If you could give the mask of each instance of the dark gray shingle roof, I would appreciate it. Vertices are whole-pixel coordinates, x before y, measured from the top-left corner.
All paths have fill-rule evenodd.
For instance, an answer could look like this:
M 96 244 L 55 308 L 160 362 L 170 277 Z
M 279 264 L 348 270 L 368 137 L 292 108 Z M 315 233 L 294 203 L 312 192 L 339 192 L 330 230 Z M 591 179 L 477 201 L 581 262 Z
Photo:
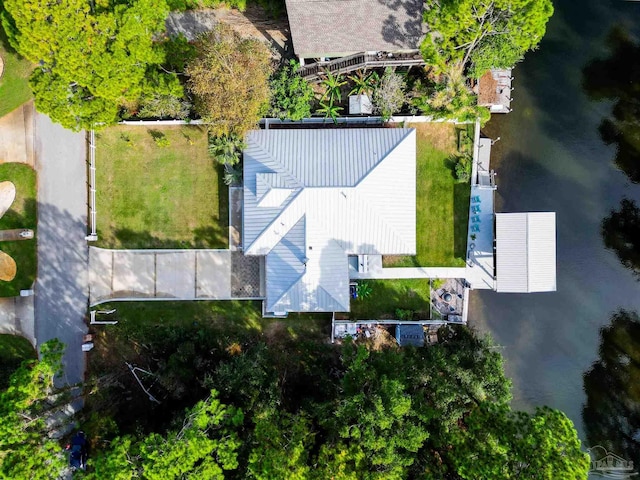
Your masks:
M 364 51 L 392 51 L 418 49 L 422 35 L 422 17 L 423 1 L 419 0 L 285 0 L 295 54 L 305 58 L 327 56 L 341 56 Z

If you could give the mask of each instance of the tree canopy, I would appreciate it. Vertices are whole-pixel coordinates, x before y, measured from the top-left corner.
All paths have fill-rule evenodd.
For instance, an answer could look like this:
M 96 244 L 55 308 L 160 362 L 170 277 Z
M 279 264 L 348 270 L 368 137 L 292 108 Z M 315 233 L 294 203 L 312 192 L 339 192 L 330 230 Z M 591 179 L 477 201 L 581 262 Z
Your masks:
M 158 66 L 164 62 L 165 56 L 162 44 L 154 40 L 154 36 L 163 31 L 168 9 L 165 0 L 132 0 L 128 2 L 80 2 L 76 0 L 65 0 L 44 3 L 38 0 L 3 0 L 2 22 L 12 46 L 23 56 L 37 66 L 30 80 L 37 108 L 65 127 L 75 130 L 98 127 L 115 123 L 122 108 L 134 108 L 142 97 L 157 94 L 182 96 L 182 89 L 175 75 L 159 70 Z
M 530 414 L 510 410 L 510 385 L 503 372 L 502 357 L 487 338 L 479 338 L 465 328 L 454 328 L 442 335 L 448 341 L 423 348 L 389 348 L 374 350 L 347 342 L 341 349 L 298 340 L 293 344 L 270 348 L 261 341 L 232 345 L 217 366 L 205 362 L 206 373 L 200 382 L 219 391 L 189 412 L 185 422 L 180 414 L 165 433 L 133 433 L 115 438 L 92 454 L 96 478 L 130 478 L 134 471 L 142 478 L 153 478 L 162 471 L 166 478 L 198 478 L 200 465 L 211 464 L 212 479 L 223 473 L 225 478 L 288 479 L 400 479 L 409 478 L 508 479 L 585 478 L 589 464 L 571 422 L 557 410 L 542 409 Z
M 8 388 L 0 393 L 0 478 L 8 478 L 16 480 L 33 480 L 57 478 L 67 464 L 58 443 L 48 438 L 48 430 L 45 420 L 56 404 L 53 387 L 53 378 L 61 370 L 63 345 L 55 339 L 41 345 L 41 357 L 39 361 L 26 362 L 13 373 L 10 379 Z
M 471 0 L 426 0 L 424 19 L 428 27 L 428 33 L 421 47 L 422 54 L 428 62 L 443 71 L 452 66 L 466 67 L 470 62 L 473 66 L 474 75 L 478 76 L 491 67 L 510 67 L 529 50 L 535 48 L 542 38 L 546 29 L 546 24 L 553 12 L 552 0 L 493 0 L 489 1 Z
M 241 138 L 249 130 L 255 126 L 268 107 L 270 95 L 269 80 L 272 70 L 270 54 L 266 45 L 254 39 L 242 38 L 229 26 L 219 23 L 214 29 L 200 37 L 196 44 L 198 55 L 187 65 L 188 87 L 195 98 L 195 108 L 209 128 L 212 135 L 218 137 L 234 134 Z

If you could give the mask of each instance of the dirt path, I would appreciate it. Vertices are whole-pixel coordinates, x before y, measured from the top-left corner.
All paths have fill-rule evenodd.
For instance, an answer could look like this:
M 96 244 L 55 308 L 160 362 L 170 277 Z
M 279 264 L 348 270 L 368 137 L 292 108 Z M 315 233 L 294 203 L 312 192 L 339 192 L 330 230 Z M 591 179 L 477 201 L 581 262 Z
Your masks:
M 218 23 L 227 23 L 243 37 L 252 37 L 269 43 L 273 49 L 274 57 L 293 57 L 293 52 L 291 46 L 289 28 L 286 17 L 279 19 L 270 19 L 263 9 L 256 5 L 249 5 L 244 13 L 237 10 L 224 8 L 194 10 L 182 12 L 171 12 L 166 22 L 168 35 L 174 35 L 183 34 L 189 41 L 193 40 L 200 34 L 210 30 Z

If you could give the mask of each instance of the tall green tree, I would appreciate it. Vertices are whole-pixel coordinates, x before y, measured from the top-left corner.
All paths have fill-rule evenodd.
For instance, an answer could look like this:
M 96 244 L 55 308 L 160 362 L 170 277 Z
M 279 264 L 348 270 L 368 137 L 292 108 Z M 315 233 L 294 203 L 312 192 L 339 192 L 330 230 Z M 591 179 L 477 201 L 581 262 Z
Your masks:
M 255 127 L 259 119 L 268 110 L 270 90 L 268 81 L 272 71 L 270 54 L 266 45 L 254 39 L 242 38 L 226 24 L 218 24 L 213 30 L 203 35 L 197 42 L 198 56 L 187 65 L 188 88 L 195 97 L 195 107 L 214 137 L 228 136 L 233 134 L 240 138 L 249 130 Z
M 19 480 L 33 480 L 59 478 L 66 464 L 66 460 L 58 443 L 48 438 L 48 429 L 45 421 L 57 404 L 56 397 L 52 396 L 54 392 L 53 381 L 55 375 L 61 370 L 63 346 L 58 340 L 52 340 L 41 345 L 40 360 L 26 363 L 11 376 L 8 389 L 0 393 L 0 478 Z
M 244 421 L 241 411 L 223 404 L 216 398 L 217 394 L 214 390 L 207 399 L 197 403 L 187 414 L 180 429 L 169 431 L 165 436 L 154 432 L 143 438 L 128 436 L 114 439 L 111 443 L 111 448 L 102 454 L 97 454 L 89 461 L 94 470 L 86 477 L 92 479 L 104 479 L 127 480 L 135 478 L 143 478 L 148 480 L 201 479 L 224 480 L 226 471 L 238 468 L 237 451 L 240 441 L 235 430 Z
M 314 99 L 314 93 L 310 84 L 298 74 L 299 64 L 292 59 L 289 63 L 285 64 L 275 73 L 270 81 L 271 95 L 271 106 L 270 115 L 282 119 L 289 119 L 295 121 L 311 116 L 311 103 Z
M 536 47 L 544 35 L 547 23 L 553 12 L 552 0 L 426 0 L 424 18 L 428 28 L 428 33 L 420 49 L 427 62 L 443 71 L 453 65 L 467 67 L 472 61 L 480 65 L 487 59 L 498 62 L 494 67 L 510 67 L 529 50 Z
M 462 479 L 469 480 L 525 479 L 536 480 L 550 480 L 561 479 L 571 480 L 586 479 L 590 466 L 589 456 L 581 450 L 581 444 L 572 423 L 562 412 L 548 408 L 537 408 L 535 413 L 513 412 L 506 405 L 482 404 L 465 419 L 463 428 L 458 429 L 450 434 L 452 448 L 445 452 L 448 461 L 455 465 L 455 471 Z
M 40 0 L 5 0 L 2 20 L 11 43 L 21 55 L 37 65 L 31 80 L 37 108 L 67 128 L 75 130 L 97 127 L 115 123 L 122 108 L 135 106 L 142 96 L 153 92 L 161 94 L 182 93 L 176 75 L 158 71 L 158 66 L 165 61 L 162 43 L 154 41 L 154 36 L 163 31 L 168 8 L 165 0 L 133 0 L 129 2 L 83 2 L 76 0 L 64 0 L 44 3 Z M 161 82 L 157 81 L 159 76 L 165 77 Z

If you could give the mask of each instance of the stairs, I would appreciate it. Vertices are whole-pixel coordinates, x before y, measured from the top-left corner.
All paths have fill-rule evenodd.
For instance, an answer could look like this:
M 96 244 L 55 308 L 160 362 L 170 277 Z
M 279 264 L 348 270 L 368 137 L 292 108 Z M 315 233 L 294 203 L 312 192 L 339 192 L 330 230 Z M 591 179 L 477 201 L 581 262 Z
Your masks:
M 361 69 L 370 68 L 383 68 L 388 66 L 395 67 L 420 66 L 427 64 L 418 52 L 417 53 L 397 54 L 373 54 L 359 53 L 345 57 L 338 58 L 329 62 L 315 63 L 300 68 L 299 72 L 302 77 L 309 81 L 319 81 L 322 77 L 323 73 L 329 72 L 335 75 L 340 75 Z

